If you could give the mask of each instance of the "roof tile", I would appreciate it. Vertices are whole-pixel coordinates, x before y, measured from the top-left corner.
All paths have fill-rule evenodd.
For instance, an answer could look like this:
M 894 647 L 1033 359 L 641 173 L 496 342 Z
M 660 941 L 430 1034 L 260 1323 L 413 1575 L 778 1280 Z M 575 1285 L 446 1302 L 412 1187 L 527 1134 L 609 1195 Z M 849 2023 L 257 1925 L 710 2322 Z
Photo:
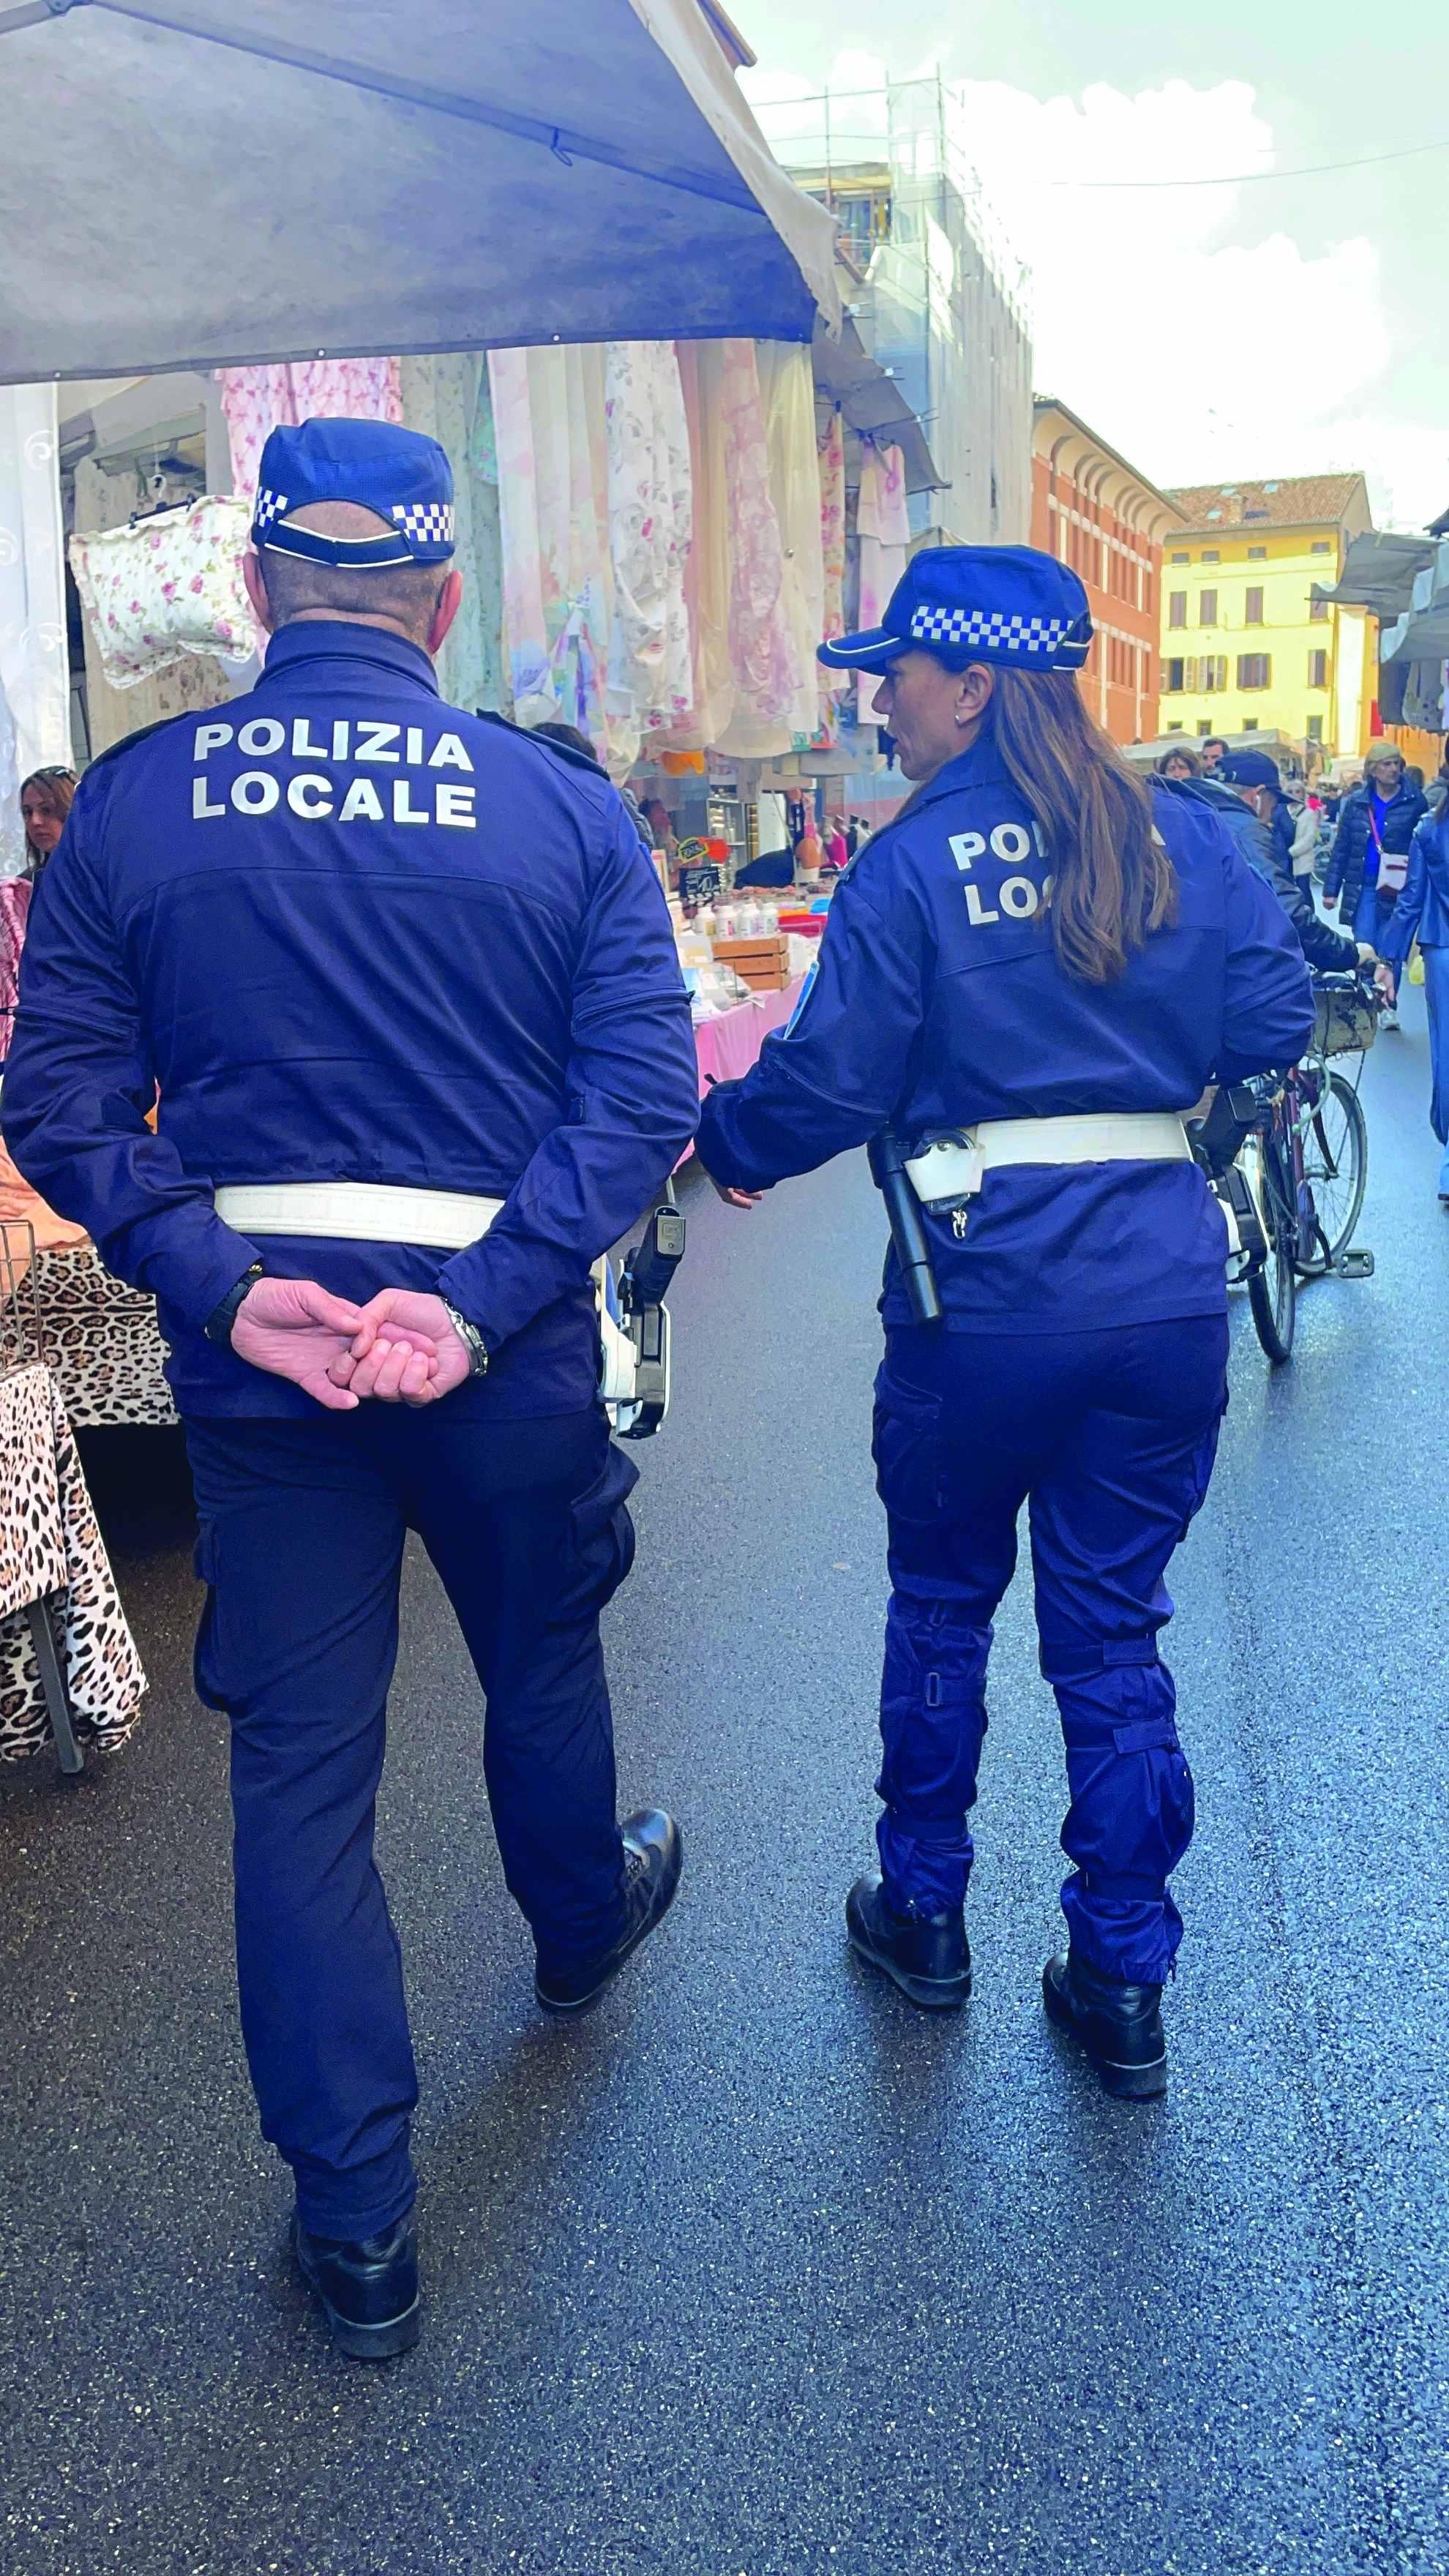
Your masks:
M 1339 524 L 1363 478 L 1356 472 L 1236 482 L 1231 486 L 1207 485 L 1166 489 L 1166 497 L 1184 513 L 1191 531 L 1209 533 L 1240 527 L 1290 527 Z M 1222 512 L 1220 517 L 1209 517 L 1212 511 Z

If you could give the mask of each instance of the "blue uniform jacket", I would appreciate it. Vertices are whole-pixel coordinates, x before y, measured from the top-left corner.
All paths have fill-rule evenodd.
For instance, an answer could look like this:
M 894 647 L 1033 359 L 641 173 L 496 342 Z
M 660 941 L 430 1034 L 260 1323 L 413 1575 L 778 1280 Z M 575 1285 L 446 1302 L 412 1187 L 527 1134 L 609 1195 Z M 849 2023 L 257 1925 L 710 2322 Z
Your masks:
M 987 737 L 945 768 L 861 854 L 834 896 L 815 977 L 789 1031 L 769 1041 L 746 1079 L 708 1094 L 698 1141 L 705 1165 L 723 1183 L 756 1188 L 813 1168 L 890 1124 L 909 1147 L 980 1120 L 1116 1111 L 1185 1111 L 1213 1077 L 1229 1080 L 1298 1058 L 1314 1025 L 1309 979 L 1290 923 L 1268 887 L 1248 868 L 1211 810 L 1157 794 L 1153 811 L 1180 878 L 1179 920 L 1134 955 L 1120 981 L 1100 987 L 1069 978 L 1057 964 L 1048 927 L 1036 918 L 1046 868 L 1036 823 Z M 1193 1164 L 1013 1167 L 988 1174 L 959 1240 L 948 1216 L 926 1217 L 947 1322 L 960 1329 L 1071 1329 L 1220 1311 L 1225 1301 L 1224 1220 Z M 892 1259 L 882 1306 L 888 1325 L 912 1320 Z
M 1426 815 L 1416 828 L 1411 843 L 1407 877 L 1386 929 L 1378 940 L 1379 955 L 1387 962 L 1399 963 L 1407 958 L 1416 934 L 1422 947 L 1449 946 L 1449 805 L 1442 805 L 1437 814 Z
M 312 1415 L 310 1398 L 204 1341 L 201 1325 L 260 1250 L 269 1268 L 361 1299 L 386 1284 L 439 1290 L 481 1327 L 497 1365 L 449 1399 L 454 1410 L 527 1417 L 586 1407 L 597 1389 L 597 1337 L 588 1267 L 645 1209 L 694 1131 L 699 1080 L 690 1017 L 662 891 L 616 791 L 601 775 L 527 736 L 442 705 L 427 656 L 378 630 L 318 621 L 282 631 L 250 696 L 137 737 L 91 767 L 33 901 L 3 1100 L 4 1134 L 20 1170 L 61 1213 L 86 1225 L 110 1269 L 158 1296 L 179 1409 L 199 1415 Z M 215 1214 L 216 1185 L 307 1180 L 387 1182 L 503 1197 L 507 1205 L 487 1236 L 457 1255 L 410 1247 L 238 1237 Z M 159 1087 L 158 1133 L 144 1124 Z

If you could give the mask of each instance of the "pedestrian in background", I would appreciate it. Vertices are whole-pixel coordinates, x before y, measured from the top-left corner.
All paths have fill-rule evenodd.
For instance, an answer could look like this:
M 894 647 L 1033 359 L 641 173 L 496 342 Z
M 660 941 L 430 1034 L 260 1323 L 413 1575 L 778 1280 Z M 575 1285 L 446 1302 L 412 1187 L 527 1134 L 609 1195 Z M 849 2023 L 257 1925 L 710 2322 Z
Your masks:
M 1156 764 L 1157 773 L 1170 780 L 1185 781 L 1199 776 L 1201 764 L 1195 754 L 1185 747 L 1174 747 L 1159 759 Z
M 1229 746 L 1224 738 L 1208 736 L 1200 745 L 1201 773 L 1209 777 L 1213 774 L 1227 755 Z
M 19 800 L 25 839 L 25 851 L 30 874 L 37 877 L 58 845 L 75 795 L 77 780 L 73 769 L 56 765 L 33 772 L 22 782 Z
M 1341 917 L 1358 941 L 1379 953 L 1379 940 L 1406 880 L 1408 855 L 1414 831 L 1428 809 L 1423 793 L 1408 786 L 1402 752 L 1384 740 L 1373 744 L 1365 757 L 1363 781 L 1343 799 L 1324 887 L 1324 908 L 1330 911 L 1341 906 Z M 1399 1028 L 1397 1005 L 1400 968 L 1397 964 L 1383 988 L 1389 998 L 1381 1023 L 1387 1029 Z
M 1390 996 L 1416 936 L 1423 961 L 1431 1062 L 1430 1123 L 1442 1151 L 1437 1188 L 1441 1205 L 1449 1207 L 1449 802 L 1442 802 L 1437 812 L 1425 816 L 1416 827 L 1411 845 L 1407 880 L 1381 938 L 1380 987 Z

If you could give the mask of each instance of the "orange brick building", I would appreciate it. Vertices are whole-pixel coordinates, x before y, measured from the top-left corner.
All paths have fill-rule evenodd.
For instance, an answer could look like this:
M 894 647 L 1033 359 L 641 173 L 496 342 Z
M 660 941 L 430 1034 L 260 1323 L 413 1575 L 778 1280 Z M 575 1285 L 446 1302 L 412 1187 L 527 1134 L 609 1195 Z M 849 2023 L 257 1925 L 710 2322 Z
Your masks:
M 1061 402 L 1048 396 L 1034 399 L 1031 544 L 1072 565 L 1087 587 L 1096 633 L 1081 684 L 1091 712 L 1116 741 L 1126 744 L 1154 739 L 1158 729 L 1160 666 L 1160 587 L 1164 537 L 1186 525 L 1179 509 Z

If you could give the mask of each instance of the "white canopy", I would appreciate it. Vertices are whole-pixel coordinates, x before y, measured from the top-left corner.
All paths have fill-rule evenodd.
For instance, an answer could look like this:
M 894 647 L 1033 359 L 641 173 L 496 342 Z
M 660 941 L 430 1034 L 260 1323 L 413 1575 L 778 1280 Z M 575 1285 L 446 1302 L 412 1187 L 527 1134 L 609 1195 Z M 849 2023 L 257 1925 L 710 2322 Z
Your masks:
M 832 220 L 776 164 L 695 0 L 428 0 L 12 0 L 0 0 L 0 383 L 260 361 L 630 338 L 810 338 L 818 312 L 838 327 Z

